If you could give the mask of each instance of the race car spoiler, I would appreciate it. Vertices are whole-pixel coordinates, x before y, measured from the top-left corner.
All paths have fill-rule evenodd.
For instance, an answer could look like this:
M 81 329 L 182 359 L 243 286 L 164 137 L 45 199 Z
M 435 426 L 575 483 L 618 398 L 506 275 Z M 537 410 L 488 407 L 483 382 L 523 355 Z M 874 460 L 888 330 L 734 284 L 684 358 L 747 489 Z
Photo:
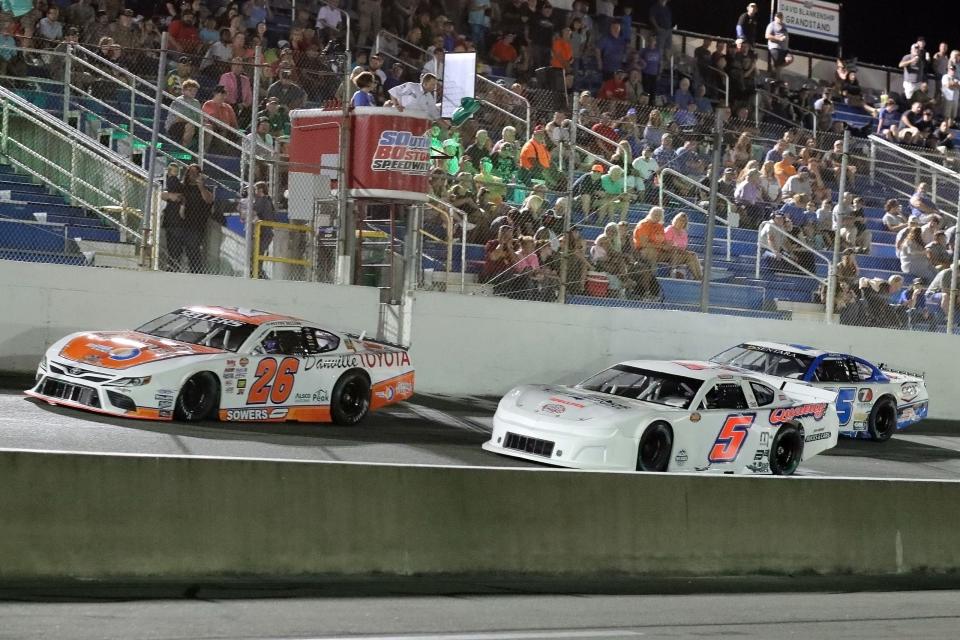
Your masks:
M 366 342 L 384 346 L 404 351 L 408 351 L 409 347 L 383 340 L 366 337 L 365 332 L 361 334 L 346 333 L 345 335 L 360 342 Z
M 916 377 L 923 379 L 925 378 L 925 372 L 921 372 L 913 371 L 905 369 L 895 368 L 889 367 L 882 363 L 877 366 L 883 372 L 896 373 L 909 376 Z

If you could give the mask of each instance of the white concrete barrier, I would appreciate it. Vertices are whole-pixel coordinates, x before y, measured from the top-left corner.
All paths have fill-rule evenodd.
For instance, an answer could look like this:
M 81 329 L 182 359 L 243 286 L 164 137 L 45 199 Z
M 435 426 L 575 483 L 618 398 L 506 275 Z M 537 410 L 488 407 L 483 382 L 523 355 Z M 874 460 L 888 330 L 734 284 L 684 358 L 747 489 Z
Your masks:
M 335 329 L 376 332 L 378 327 L 379 290 L 367 287 L 342 287 L 322 284 L 244 279 L 232 277 L 49 265 L 0 260 L 0 372 L 33 372 L 44 350 L 54 341 L 71 332 L 94 329 L 130 329 L 179 306 L 198 304 L 238 306 L 276 311 L 324 323 Z

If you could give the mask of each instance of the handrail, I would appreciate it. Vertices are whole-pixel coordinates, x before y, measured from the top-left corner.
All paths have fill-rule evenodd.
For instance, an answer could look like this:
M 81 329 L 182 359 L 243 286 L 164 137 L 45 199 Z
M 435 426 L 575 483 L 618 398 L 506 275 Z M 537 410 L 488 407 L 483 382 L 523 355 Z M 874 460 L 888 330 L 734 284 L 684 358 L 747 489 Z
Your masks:
M 431 194 L 427 194 L 429 203 L 435 206 L 439 206 L 445 208 L 450 213 L 457 213 L 461 218 L 461 288 L 461 294 L 465 293 L 466 277 L 466 255 L 467 237 L 468 215 L 466 212 L 451 204 L 447 203 L 441 199 Z M 448 251 L 452 251 L 452 235 L 451 242 Z
M 915 163 L 923 166 L 930 170 L 935 184 L 938 174 L 950 180 L 960 182 L 960 173 L 953 171 L 903 147 L 892 143 L 872 133 L 868 138 L 872 145 L 878 145 L 910 159 Z M 956 221 L 960 219 L 960 209 L 956 215 L 951 213 L 941 210 L 942 213 Z M 871 157 L 874 157 L 875 153 L 871 153 Z
M 779 233 L 787 237 L 787 239 L 803 247 L 815 256 L 825 261 L 829 267 L 831 260 L 812 247 L 789 232 L 774 225 L 773 222 L 768 221 L 765 224 Z M 779 258 L 784 260 L 823 285 L 827 285 L 827 280 L 810 271 L 790 258 L 782 255 Z M 763 251 L 769 250 L 773 251 L 771 247 L 766 247 L 761 245 L 758 232 L 755 267 L 755 278 L 760 280 L 760 258 Z
M 102 213 L 101 206 L 90 202 L 73 192 L 73 185 L 79 185 L 118 206 L 128 208 L 126 200 L 118 200 L 72 170 L 61 167 L 42 154 L 9 136 L 9 115 L 12 108 L 24 117 L 32 120 L 36 125 L 68 142 L 73 150 L 81 149 L 109 165 L 118 167 L 126 174 L 124 180 L 138 180 L 145 184 L 148 179 L 147 173 L 123 157 L 93 140 L 25 100 L 5 87 L 0 87 L 0 96 L 3 102 L 3 152 L 9 162 L 34 176 L 46 185 L 66 195 L 69 199 L 94 212 L 110 224 L 139 240 L 143 238 L 139 232 Z M 41 172 L 11 156 L 8 149 L 11 143 L 31 157 L 43 163 L 49 170 Z M 56 183 L 50 175 L 53 171 L 69 177 L 72 187 L 68 189 Z M 76 162 L 72 158 L 71 169 Z
M 577 122 L 577 129 L 582 130 L 605 143 L 610 145 L 617 149 L 620 143 L 594 131 Z M 623 193 L 627 193 L 628 189 L 628 182 L 626 178 L 629 174 L 630 167 L 626 156 L 624 159 Z M 610 167 L 614 166 L 612 161 L 603 160 L 606 165 Z M 599 157 L 592 153 L 583 149 L 587 153 L 591 153 L 595 157 Z M 578 146 L 577 148 L 583 148 Z
M 526 106 L 526 118 L 525 122 L 526 128 L 526 137 L 528 138 L 532 135 L 531 122 L 531 103 L 526 97 L 512 90 L 493 82 L 486 78 L 478 75 L 477 79 L 486 83 L 497 89 L 505 92 L 523 101 Z
M 730 104 L 730 79 L 729 74 L 722 70 L 718 68 L 708 64 L 707 68 L 711 70 L 715 71 L 719 73 L 723 76 L 724 80 L 724 106 L 729 108 Z
M 797 127 L 797 123 L 774 112 L 761 108 L 760 103 L 761 96 L 767 96 L 772 107 L 774 101 L 784 101 L 784 99 L 774 95 L 768 91 L 763 89 L 757 88 L 755 91 L 755 118 L 758 129 L 760 125 L 760 115 L 761 111 L 765 114 L 786 123 L 792 127 Z M 812 123 L 812 133 L 815 138 L 818 134 L 818 124 L 816 112 L 796 104 L 790 103 L 791 107 L 804 113 L 804 115 L 809 116 Z
M 672 176 L 700 190 L 709 191 L 709 187 L 675 170 L 668 168 L 663 168 L 660 173 L 661 178 L 660 183 L 661 192 L 664 187 L 663 175 L 668 175 Z M 729 219 L 729 213 L 737 211 L 731 200 L 721 194 L 717 194 L 717 199 L 726 203 Z M 730 227 L 729 220 L 717 214 L 714 219 Z M 661 197 L 661 206 L 663 206 L 663 201 Z
M 666 189 L 664 175 L 673 176 L 681 181 L 692 185 L 701 190 L 709 190 L 706 186 L 672 169 L 664 168 L 660 173 L 659 196 L 659 205 L 664 208 L 666 200 L 663 195 L 669 194 L 671 198 L 690 208 L 703 214 L 706 219 L 710 214 L 709 210 L 696 203 L 689 200 L 680 195 Z M 724 201 L 727 206 L 727 219 L 715 214 L 714 219 L 722 223 L 725 229 L 726 257 L 727 262 L 732 260 L 732 228 L 729 222 L 732 214 L 736 213 L 730 200 L 721 194 L 717 194 L 718 201 Z M 705 249 L 712 250 L 714 238 L 709 238 L 705 237 Z

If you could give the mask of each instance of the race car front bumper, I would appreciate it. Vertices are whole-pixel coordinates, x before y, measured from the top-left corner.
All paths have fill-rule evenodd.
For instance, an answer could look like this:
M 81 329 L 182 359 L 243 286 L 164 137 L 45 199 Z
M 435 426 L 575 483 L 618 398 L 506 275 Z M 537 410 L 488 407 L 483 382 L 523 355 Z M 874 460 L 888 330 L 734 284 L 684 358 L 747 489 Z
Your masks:
M 96 381 L 90 380 L 91 372 L 84 372 L 85 378 L 69 376 L 67 367 L 50 362 L 48 371 L 42 367 L 38 372 L 37 381 L 34 387 L 24 392 L 27 395 L 57 405 L 128 418 L 158 420 L 172 420 L 172 400 L 168 411 L 153 407 L 139 406 L 123 387 L 108 387 Z

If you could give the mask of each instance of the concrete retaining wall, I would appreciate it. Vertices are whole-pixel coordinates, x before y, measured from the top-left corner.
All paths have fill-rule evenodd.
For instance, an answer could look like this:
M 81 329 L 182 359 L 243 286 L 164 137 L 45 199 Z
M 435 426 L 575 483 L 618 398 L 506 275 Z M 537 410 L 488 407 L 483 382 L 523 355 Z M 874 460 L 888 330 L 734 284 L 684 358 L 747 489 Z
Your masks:
M 705 359 L 727 348 L 748 340 L 766 340 L 802 344 L 856 354 L 875 362 L 925 372 L 931 399 L 930 417 L 955 420 L 960 413 L 960 396 L 956 392 L 956 371 L 960 356 L 960 337 L 848 326 L 829 326 L 820 323 L 743 318 L 687 312 L 548 304 L 418 291 L 413 295 L 411 353 L 417 365 L 417 389 L 450 394 L 499 394 L 522 382 L 575 383 L 617 361 L 641 358 L 664 359 Z
M 40 357 L 51 343 L 71 332 L 95 329 L 105 330 L 134 328 L 153 318 L 180 306 L 198 304 L 234 306 L 265 309 L 326 323 L 332 328 L 376 333 L 379 319 L 379 291 L 368 287 L 350 287 L 292 282 L 251 280 L 241 278 L 172 273 L 127 271 L 122 269 L 71 267 L 0 260 L 0 372 L 34 372 Z
M 960 531 L 953 511 L 960 500 L 959 482 L 719 477 L 468 468 L 451 468 L 214 459 L 0 452 L 0 582 L 27 579 L 212 579 L 244 576 L 263 577 L 459 574 L 525 577 L 533 574 L 571 577 L 784 574 L 920 574 L 960 569 Z

